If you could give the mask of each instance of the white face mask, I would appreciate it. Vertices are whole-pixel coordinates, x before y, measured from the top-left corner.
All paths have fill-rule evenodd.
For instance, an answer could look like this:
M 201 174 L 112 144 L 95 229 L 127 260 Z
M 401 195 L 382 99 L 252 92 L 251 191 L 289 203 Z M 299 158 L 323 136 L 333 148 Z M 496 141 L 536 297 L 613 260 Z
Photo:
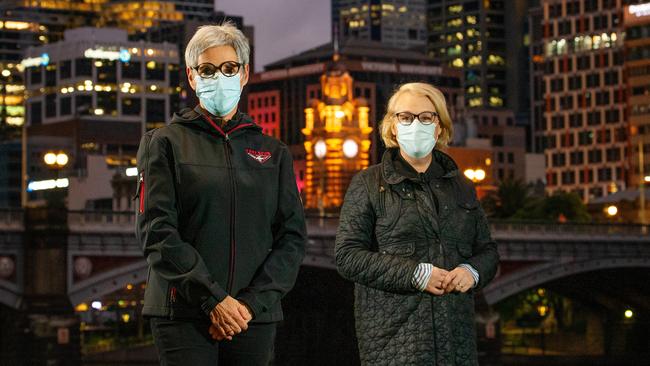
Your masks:
M 414 119 L 410 125 L 405 126 L 400 123 L 397 123 L 397 135 L 396 137 L 401 149 L 408 155 L 414 158 L 421 158 L 426 156 L 431 153 L 437 142 L 437 124 L 434 123 L 427 125 L 422 124 L 418 119 Z

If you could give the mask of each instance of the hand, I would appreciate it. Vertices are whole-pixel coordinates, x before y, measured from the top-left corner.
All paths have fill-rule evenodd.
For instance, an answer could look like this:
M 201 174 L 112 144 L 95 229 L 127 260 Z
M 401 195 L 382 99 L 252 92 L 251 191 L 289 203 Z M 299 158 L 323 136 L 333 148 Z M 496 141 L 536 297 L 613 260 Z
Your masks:
M 233 336 L 247 330 L 248 324 L 252 317 L 246 306 L 230 296 L 227 296 L 223 301 L 216 305 L 210 314 L 212 325 L 210 328 L 210 334 L 216 339 L 221 336 L 226 339 Z
M 426 287 L 425 291 L 430 293 L 434 295 L 440 295 L 444 294 L 444 287 L 442 287 L 443 282 L 444 278 L 448 275 L 449 272 L 443 269 L 434 266 L 430 277 Z
M 232 336 L 227 335 L 226 332 L 222 326 L 220 325 L 211 324 L 210 328 L 209 329 L 209 333 L 214 340 L 221 341 L 225 339 L 226 339 L 230 341 L 232 340 Z
M 462 267 L 458 267 L 453 270 L 449 272 L 443 281 L 442 288 L 448 293 L 454 291 L 458 291 L 462 293 L 466 292 L 474 286 L 474 279 L 469 270 Z

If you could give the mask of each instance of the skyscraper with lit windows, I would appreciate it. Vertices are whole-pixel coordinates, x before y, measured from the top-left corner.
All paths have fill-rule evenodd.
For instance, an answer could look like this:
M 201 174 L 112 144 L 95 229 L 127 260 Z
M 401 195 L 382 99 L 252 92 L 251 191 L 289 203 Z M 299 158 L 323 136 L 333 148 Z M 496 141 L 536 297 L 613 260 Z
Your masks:
M 544 108 L 543 117 L 545 141 L 547 192 L 552 193 L 559 190 L 576 192 L 585 202 L 625 189 L 629 166 L 626 157 L 629 153 L 627 116 L 625 108 L 627 94 L 623 76 L 624 59 L 622 22 L 623 0 L 617 0 L 546 0 L 541 2 L 542 17 L 538 18 L 543 30 L 542 34 L 543 70 L 541 96 Z
M 332 0 L 332 17 L 334 34 L 333 39 L 337 36 L 340 40 L 351 38 L 369 41 L 378 41 L 395 48 L 412 49 L 422 49 L 426 44 L 426 0 Z

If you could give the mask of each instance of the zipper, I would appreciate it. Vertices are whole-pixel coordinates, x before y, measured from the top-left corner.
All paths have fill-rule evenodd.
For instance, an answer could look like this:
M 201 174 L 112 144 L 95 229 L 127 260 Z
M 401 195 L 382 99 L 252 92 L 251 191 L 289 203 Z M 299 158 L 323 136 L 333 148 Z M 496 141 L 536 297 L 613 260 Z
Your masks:
M 170 311 L 170 320 L 174 320 L 175 315 L 174 312 L 174 305 L 176 301 L 176 292 L 177 290 L 175 286 L 172 286 L 169 291 L 169 301 L 170 307 L 169 305 Z
M 230 223 L 230 244 L 229 267 L 229 271 L 227 285 L 227 292 L 231 293 L 234 281 L 236 261 L 236 242 L 235 238 L 236 204 L 236 182 L 234 178 L 232 159 L 232 154 L 233 152 L 230 140 L 231 140 L 230 136 L 238 130 L 255 125 L 251 123 L 245 123 L 237 126 L 226 132 L 207 115 L 203 115 L 207 121 L 218 133 L 224 137 L 224 149 L 229 173 L 231 190 Z
M 227 292 L 231 293 L 234 280 L 236 259 L 235 225 L 236 213 L 236 192 L 234 175 L 231 157 L 231 144 L 228 135 L 226 135 L 226 139 L 224 143 L 224 147 L 230 180 L 231 193 L 230 216 L 230 247 L 229 270 L 227 288 Z
M 379 217 L 383 217 L 385 214 L 385 198 L 386 190 L 384 186 L 380 184 L 379 191 Z
M 439 202 L 436 196 L 429 185 L 429 182 L 424 179 L 424 173 L 420 173 L 420 179 L 433 205 L 433 208 L 436 212 L 437 219 L 439 220 L 440 216 L 439 207 Z M 439 236 L 438 238 L 440 261 L 441 264 L 444 265 L 444 256 L 442 240 L 441 241 Z M 438 223 L 440 226 L 440 221 Z
M 145 197 L 144 199 L 145 191 L 144 172 L 141 172 L 139 178 L 139 212 L 141 215 L 144 211 L 144 209 Z

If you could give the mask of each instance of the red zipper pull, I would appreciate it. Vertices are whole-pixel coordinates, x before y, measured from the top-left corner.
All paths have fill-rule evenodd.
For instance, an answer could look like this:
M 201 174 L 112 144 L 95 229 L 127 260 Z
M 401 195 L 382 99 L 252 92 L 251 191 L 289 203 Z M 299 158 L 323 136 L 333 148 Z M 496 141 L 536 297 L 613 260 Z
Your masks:
M 172 303 L 176 302 L 176 289 L 175 287 L 171 287 L 171 291 L 170 298 Z
M 145 191 L 144 174 L 143 171 L 140 175 L 139 182 L 140 186 L 139 203 L 139 213 L 143 213 L 144 212 L 144 208 L 145 198 L 144 199 Z

